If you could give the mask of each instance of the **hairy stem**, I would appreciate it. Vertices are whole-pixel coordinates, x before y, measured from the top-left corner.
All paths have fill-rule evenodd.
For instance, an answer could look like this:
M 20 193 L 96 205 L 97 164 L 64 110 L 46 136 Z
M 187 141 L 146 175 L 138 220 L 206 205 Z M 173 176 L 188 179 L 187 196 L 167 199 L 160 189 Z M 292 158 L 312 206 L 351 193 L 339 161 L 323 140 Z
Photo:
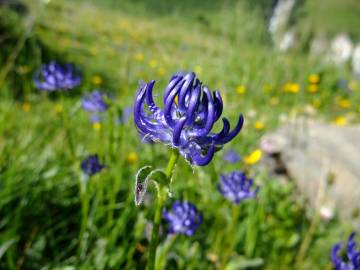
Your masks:
M 155 265 L 156 251 L 159 239 L 159 233 L 161 218 L 161 214 L 164 202 L 166 198 L 167 194 L 167 190 L 163 187 L 159 186 L 157 197 L 155 212 L 154 220 L 151 239 L 147 267 L 148 270 L 154 270 Z M 175 166 L 179 156 L 179 152 L 175 149 L 173 149 L 165 171 L 168 182 L 170 182 Z

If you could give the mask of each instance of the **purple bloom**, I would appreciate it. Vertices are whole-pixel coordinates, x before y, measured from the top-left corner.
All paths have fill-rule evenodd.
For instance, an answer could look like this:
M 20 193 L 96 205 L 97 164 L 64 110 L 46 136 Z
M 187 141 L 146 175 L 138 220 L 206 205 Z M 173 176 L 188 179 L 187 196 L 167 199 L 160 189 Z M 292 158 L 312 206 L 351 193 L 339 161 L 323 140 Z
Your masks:
M 106 94 L 98 90 L 94 90 L 94 91 L 88 94 L 85 94 L 82 99 L 82 106 L 84 110 L 90 112 L 94 113 L 98 113 L 106 111 L 108 108 L 108 106 L 105 100 L 106 96 Z
M 240 161 L 241 159 L 239 155 L 236 151 L 232 150 L 229 150 L 225 152 L 223 156 L 223 160 L 227 162 L 233 164 L 231 163 L 236 163 Z
M 99 114 L 91 114 L 89 117 L 90 122 L 93 123 L 100 123 L 102 120 L 102 116 Z
M 121 120 L 122 123 L 125 124 L 127 123 L 130 117 L 133 110 L 133 108 L 129 106 L 127 107 L 122 111 Z
M 198 227 L 202 222 L 202 215 L 198 211 L 195 205 L 194 205 L 189 202 L 185 201 L 181 202 L 182 201 L 177 201 L 173 203 L 172 212 L 170 212 L 165 209 L 163 211 L 163 217 L 168 224 L 168 229 L 170 234 L 184 234 L 190 236 L 194 234 Z
M 208 88 L 199 81 L 194 73 L 190 73 L 186 74 L 178 73 L 171 78 L 164 92 L 163 98 L 164 106 L 163 110 L 156 106 L 152 93 L 155 81 L 153 80 L 146 84 L 142 83 L 139 90 L 136 95 L 134 109 L 134 118 L 135 124 L 142 138 L 149 138 L 153 141 L 159 141 L 171 147 L 179 149 L 182 156 L 192 164 L 200 166 L 205 166 L 211 161 L 216 150 L 219 150 L 225 144 L 230 141 L 240 132 L 244 120 L 242 115 L 240 115 L 236 126 L 231 132 L 229 122 L 226 118 L 222 118 L 223 124 L 222 130 L 218 133 L 211 132 L 211 130 L 222 114 L 223 104 L 220 93 L 216 91 L 212 93 Z
M 71 89 L 77 86 L 82 82 L 82 78 L 78 71 L 74 67 L 72 64 L 68 64 L 62 65 L 53 61 L 48 64 L 43 64 L 41 69 L 35 72 L 34 77 L 34 82 L 37 88 L 41 90 L 47 91 L 64 90 Z
M 337 84 L 338 88 L 339 88 L 346 93 L 351 93 L 354 91 L 350 88 L 349 83 L 346 79 L 341 79 L 339 80 L 338 80 Z
M 331 258 L 336 270 L 360 270 L 360 250 L 356 250 L 357 244 L 355 240 L 355 233 L 352 233 L 349 238 L 348 240 L 347 247 L 347 259 L 345 262 L 341 256 L 339 256 L 339 251 L 342 249 L 343 245 L 341 244 L 336 244 L 332 249 L 331 254 Z
M 130 118 L 133 111 L 133 108 L 129 106 L 127 107 L 126 107 L 118 113 L 119 115 L 115 117 L 115 124 L 116 126 L 120 125 L 124 125 L 124 124 L 128 123 L 129 119 Z
M 91 123 L 101 122 L 102 116 L 99 114 L 107 110 L 109 106 L 108 105 L 105 99 L 107 95 L 104 93 L 99 91 L 99 90 L 95 90 L 89 94 L 85 94 L 82 99 L 82 106 L 84 110 L 91 113 L 90 118 Z
M 104 165 L 99 162 L 98 155 L 96 154 L 92 155 L 90 155 L 85 159 L 81 162 L 81 168 L 84 173 L 89 176 L 91 176 L 101 171 L 104 167 Z
M 252 190 L 251 189 L 253 185 L 253 179 L 248 179 L 244 173 L 240 171 L 234 171 L 225 175 L 221 175 L 221 179 L 219 185 L 219 190 L 223 195 L 226 198 L 234 203 L 239 204 L 242 200 L 251 198 L 255 197 L 259 189 L 259 186 Z

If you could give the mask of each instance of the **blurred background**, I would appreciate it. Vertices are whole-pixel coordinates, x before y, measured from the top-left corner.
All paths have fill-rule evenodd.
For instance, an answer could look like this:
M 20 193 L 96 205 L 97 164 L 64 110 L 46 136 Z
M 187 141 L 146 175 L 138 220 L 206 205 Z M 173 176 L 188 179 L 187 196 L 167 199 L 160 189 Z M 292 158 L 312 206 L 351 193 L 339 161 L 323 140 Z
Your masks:
M 238 136 L 217 153 L 209 166 L 192 168 L 180 157 L 171 186 L 172 196 L 165 202 L 168 209 L 176 199 L 191 200 L 203 214 L 204 221 L 194 236 L 170 238 L 166 233 L 166 225 L 162 222 L 158 269 L 333 269 L 330 254 L 333 245 L 346 240 L 350 233 L 360 229 L 360 127 L 360 2 L 356 0 L 202 0 L 118 0 L 0 0 L 0 269 L 144 269 L 149 245 L 150 230 L 154 211 L 154 192 L 148 192 L 141 206 L 135 206 L 134 199 L 135 174 L 145 165 L 164 168 L 169 157 L 169 150 L 165 145 L 144 143 L 138 136 L 132 117 L 132 108 L 139 81 L 157 80 L 154 91 L 157 103 L 161 104 L 163 90 L 171 76 L 178 71 L 192 71 L 212 90 L 220 90 L 224 103 L 224 114 L 234 126 L 240 112 L 246 117 L 244 127 Z M 255 199 L 243 201 L 239 206 L 240 214 L 232 219 L 232 204 L 217 191 L 220 175 L 242 169 L 261 188 Z M 41 66 L 51 62 L 72 63 L 82 78 L 81 84 L 67 91 L 41 91 L 34 81 Z M 107 94 L 107 110 L 95 117 L 83 109 L 82 98 L 95 89 Z M 85 177 L 80 164 L 89 154 L 97 154 L 105 167 L 90 179 Z

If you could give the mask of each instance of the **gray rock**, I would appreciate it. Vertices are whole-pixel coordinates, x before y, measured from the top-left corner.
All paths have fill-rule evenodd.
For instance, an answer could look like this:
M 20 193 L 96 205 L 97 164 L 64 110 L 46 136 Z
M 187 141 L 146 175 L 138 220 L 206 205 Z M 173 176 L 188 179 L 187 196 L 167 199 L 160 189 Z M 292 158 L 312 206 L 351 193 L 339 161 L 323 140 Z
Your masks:
M 273 10 L 272 15 L 270 19 L 268 29 L 271 35 L 274 44 L 276 48 L 282 51 L 286 51 L 291 48 L 294 44 L 295 36 L 293 31 L 288 31 L 289 21 L 294 7 L 297 0 L 279 0 Z
M 340 66 L 346 63 L 351 57 L 353 49 L 354 46 L 352 41 L 349 36 L 345 33 L 341 33 L 334 37 L 333 42 L 332 40 L 330 51 L 328 56 L 329 60 L 335 64 L 335 65 Z
M 360 126 L 339 127 L 320 122 L 310 121 L 303 119 L 299 119 L 291 123 L 286 125 L 271 133 L 264 136 L 261 141 L 261 147 L 263 150 L 273 162 L 266 162 L 270 166 L 270 170 L 279 172 L 282 165 L 282 172 L 286 172 L 289 178 L 295 181 L 300 191 L 308 200 L 311 205 L 317 209 L 322 217 L 327 219 L 332 217 L 332 212 L 337 211 L 340 217 L 348 221 L 352 221 L 354 226 L 360 229 L 360 139 Z
M 328 49 L 328 42 L 327 42 L 325 34 L 321 33 L 315 35 L 310 44 L 310 54 L 314 56 L 323 56 L 326 52 Z
M 352 66 L 354 75 L 359 77 L 360 75 L 360 43 L 358 43 L 355 47 L 353 51 L 352 60 Z

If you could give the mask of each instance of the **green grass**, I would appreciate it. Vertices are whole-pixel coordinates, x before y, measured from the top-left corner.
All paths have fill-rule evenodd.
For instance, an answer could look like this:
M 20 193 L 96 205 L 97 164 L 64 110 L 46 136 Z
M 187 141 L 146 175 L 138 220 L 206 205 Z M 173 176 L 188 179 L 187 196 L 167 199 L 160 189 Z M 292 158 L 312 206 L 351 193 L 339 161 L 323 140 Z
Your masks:
M 333 122 L 337 116 L 347 117 L 349 123 L 359 123 L 360 88 L 350 94 L 343 93 L 336 85 L 338 79 L 351 79 L 350 68 L 337 69 L 329 67 L 301 52 L 280 54 L 273 50 L 266 32 L 264 16 L 266 9 L 243 2 L 213 2 L 205 9 L 188 0 L 177 6 L 161 1 L 148 11 L 142 1 L 125 1 L 123 6 L 110 1 L 104 3 L 62 0 L 35 7 L 30 5 L 30 15 L 36 20 L 31 35 L 5 82 L 1 82 L 0 109 L 0 269 L 141 269 L 145 267 L 149 243 L 148 238 L 154 210 L 154 191 L 150 192 L 143 206 L 135 207 L 133 193 L 136 173 L 144 164 L 164 169 L 170 154 L 164 145 L 148 145 L 141 143 L 131 119 L 128 124 L 115 126 L 113 120 L 124 107 L 131 106 L 140 80 L 156 79 L 157 102 L 161 101 L 161 92 L 171 74 L 179 70 L 195 70 L 202 81 L 212 89 L 219 89 L 225 100 L 224 114 L 234 123 L 240 112 L 244 114 L 246 123 L 240 135 L 223 150 L 234 149 L 243 157 L 255 150 L 262 135 L 278 127 L 285 116 L 291 119 L 299 116 Z M 194 237 L 178 236 L 172 244 L 162 233 L 160 251 L 171 245 L 171 250 L 165 257 L 165 269 L 217 269 L 227 264 L 227 269 L 243 269 L 252 265 L 256 269 L 329 269 L 329 253 L 333 244 L 346 238 L 351 228 L 336 218 L 330 222 L 317 221 L 317 215 L 307 205 L 291 180 L 284 183 L 269 175 L 257 165 L 249 166 L 241 162 L 234 165 L 225 164 L 219 151 L 210 165 L 203 168 L 191 168 L 181 157 L 176 168 L 172 188 L 173 196 L 165 202 L 168 208 L 175 199 L 185 199 L 195 203 L 204 214 L 204 222 Z M 35 89 L 31 80 L 33 71 L 41 64 L 55 58 L 62 61 L 72 61 L 80 67 L 85 78 L 81 87 L 66 93 L 44 94 Z M 235 169 L 245 169 L 261 188 L 256 200 L 243 202 L 237 220 L 232 219 L 232 205 L 216 191 L 220 174 Z M 105 113 L 101 129 L 94 129 L 81 107 L 81 95 L 97 87 L 112 94 L 114 98 L 110 110 Z M 79 166 L 83 158 L 89 153 L 98 153 L 107 168 L 84 184 Z M 310 93 L 306 90 L 308 74 L 320 74 L 319 92 Z M 286 82 L 299 83 L 301 90 L 297 93 L 285 93 L 283 87 Z M 337 104 L 340 97 L 351 101 L 351 108 L 342 108 Z M 231 245 L 235 246 L 230 251 L 230 261 L 223 263 L 223 251 Z M 138 154 L 138 161 L 129 163 L 127 155 L 131 152 Z M 315 22 L 320 27 L 334 31 L 333 24 Z M 244 95 L 237 94 L 236 89 L 240 84 L 248 89 Z M 258 121 L 264 122 L 264 129 L 255 129 L 253 124 Z M 69 149 L 69 137 L 74 144 L 74 154 Z M 94 76 L 101 76 L 101 85 L 94 82 Z M 2 54 L 1 62 L 8 61 L 8 54 Z M 80 242 L 81 224 L 86 227 Z M 304 239 L 309 239 L 309 246 L 305 248 Z M 308 233 L 312 222 L 315 231 Z M 309 115 L 309 108 L 315 111 L 315 115 Z M 84 212 L 85 204 L 90 208 Z

